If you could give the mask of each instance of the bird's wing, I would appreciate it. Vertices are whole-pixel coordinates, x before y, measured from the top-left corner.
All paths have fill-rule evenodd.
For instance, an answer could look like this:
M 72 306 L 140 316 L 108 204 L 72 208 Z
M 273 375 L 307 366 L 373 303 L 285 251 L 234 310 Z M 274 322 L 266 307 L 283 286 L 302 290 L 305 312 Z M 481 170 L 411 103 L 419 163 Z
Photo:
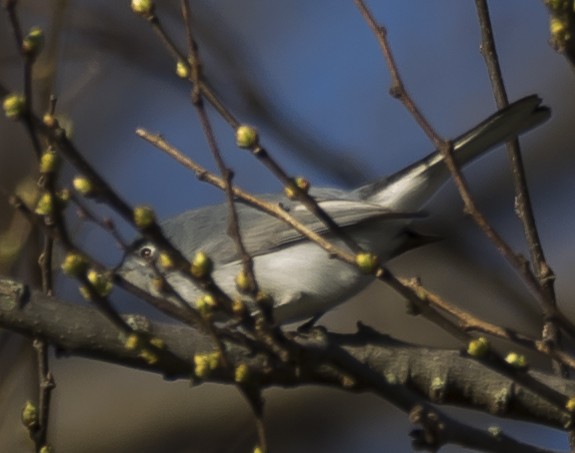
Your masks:
M 182 253 L 190 255 L 201 249 L 217 263 L 226 264 L 240 259 L 236 246 L 228 231 L 228 208 L 224 204 L 185 212 L 164 222 L 162 227 L 168 238 L 187 238 L 182 241 Z M 236 206 L 243 243 L 250 255 L 256 256 L 265 254 L 305 239 L 302 235 L 285 222 L 244 203 L 237 202 Z M 320 201 L 319 204 L 338 225 L 347 230 L 356 225 L 372 221 L 381 221 L 385 219 L 405 219 L 422 216 L 419 214 L 394 213 L 379 206 L 357 200 L 333 199 Z M 301 223 L 316 233 L 324 235 L 329 232 L 327 227 L 300 203 L 282 198 L 280 206 Z

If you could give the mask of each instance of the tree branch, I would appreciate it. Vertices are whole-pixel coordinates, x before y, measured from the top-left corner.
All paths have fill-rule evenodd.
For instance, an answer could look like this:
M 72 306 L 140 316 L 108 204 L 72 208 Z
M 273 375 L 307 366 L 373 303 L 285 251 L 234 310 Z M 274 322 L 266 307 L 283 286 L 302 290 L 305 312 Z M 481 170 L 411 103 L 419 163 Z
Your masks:
M 271 386 L 292 387 L 308 384 L 328 385 L 356 392 L 377 391 L 363 381 L 346 380 L 340 371 L 329 365 L 316 367 L 318 350 L 339 348 L 389 382 L 416 392 L 432 403 L 462 406 L 507 418 L 534 422 L 565 430 L 571 419 L 569 415 L 511 380 L 454 350 L 435 349 L 407 344 L 378 333 L 361 325 L 355 334 L 331 334 L 315 331 L 308 336 L 295 335 L 293 339 L 302 346 L 302 355 L 295 364 L 271 363 L 268 355 L 253 352 L 248 346 L 234 342 L 230 337 L 224 341 L 233 370 L 239 365 L 246 365 L 251 379 L 263 387 Z M 161 374 L 168 379 L 195 379 L 195 357 L 216 350 L 213 338 L 208 334 L 187 326 L 151 322 L 141 316 L 128 316 L 129 324 L 139 326 L 139 332 L 162 339 L 169 354 L 160 361 L 148 361 L 135 350 L 127 349 L 116 327 L 93 307 L 63 302 L 12 280 L 0 278 L 0 326 L 33 337 L 38 337 L 53 344 L 62 353 L 97 359 Z M 575 382 L 534 371 L 530 375 L 545 384 L 565 394 L 575 394 Z M 210 370 L 209 376 L 203 375 L 204 380 L 223 383 L 233 383 L 235 378 L 230 372 L 230 366 Z

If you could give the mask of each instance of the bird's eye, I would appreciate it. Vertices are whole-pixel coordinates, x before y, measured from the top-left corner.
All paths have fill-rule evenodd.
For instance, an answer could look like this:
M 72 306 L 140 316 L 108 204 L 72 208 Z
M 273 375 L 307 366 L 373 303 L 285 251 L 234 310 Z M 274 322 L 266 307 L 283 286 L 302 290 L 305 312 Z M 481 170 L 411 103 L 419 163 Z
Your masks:
M 142 247 L 139 250 L 139 255 L 143 258 L 148 261 L 152 261 L 154 253 L 154 249 L 151 245 L 147 245 Z

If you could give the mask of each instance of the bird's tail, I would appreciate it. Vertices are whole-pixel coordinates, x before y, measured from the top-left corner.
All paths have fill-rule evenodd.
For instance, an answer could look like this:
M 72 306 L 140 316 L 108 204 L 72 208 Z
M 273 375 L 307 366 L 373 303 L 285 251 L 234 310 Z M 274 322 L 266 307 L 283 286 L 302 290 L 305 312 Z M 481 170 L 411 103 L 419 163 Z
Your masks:
M 445 164 L 443 155 L 438 151 L 434 152 L 390 177 L 380 180 L 357 189 L 358 198 L 401 212 L 411 212 L 419 210 L 449 178 L 449 173 Z M 550 110 L 546 107 L 541 105 L 541 99 L 536 95 L 531 95 L 515 102 L 494 114 L 466 133 L 453 140 L 453 154 L 456 161 L 461 167 L 465 165 L 492 148 L 508 141 L 546 121 L 550 116 Z

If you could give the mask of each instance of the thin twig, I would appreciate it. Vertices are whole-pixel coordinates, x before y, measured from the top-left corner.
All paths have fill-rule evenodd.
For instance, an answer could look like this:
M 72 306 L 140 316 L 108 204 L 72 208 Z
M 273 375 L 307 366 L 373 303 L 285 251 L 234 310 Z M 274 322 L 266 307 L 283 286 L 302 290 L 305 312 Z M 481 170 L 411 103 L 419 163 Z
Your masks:
M 516 138 L 507 144 L 508 157 L 510 162 L 515 193 L 516 212 L 523 226 L 525 237 L 527 241 L 537 281 L 545 297 L 542 300 L 542 308 L 544 316 L 544 326 L 541 333 L 543 341 L 549 342 L 561 347 L 561 333 L 554 318 L 557 308 L 556 297 L 554 287 L 554 274 L 547 262 L 545 257 L 538 232 L 532 207 L 518 139 Z M 498 58 L 488 6 L 486 0 L 475 0 L 476 8 L 481 31 L 481 52 L 485 61 L 497 105 L 500 109 L 508 106 L 508 99 Z M 566 376 L 566 370 L 559 367 L 555 370 L 560 374 Z
M 285 187 L 290 190 L 301 203 L 326 225 L 330 232 L 343 241 L 352 250 L 356 252 L 363 252 L 361 248 L 318 204 L 310 195 L 295 184 L 293 180 L 270 155 L 266 149 L 258 143 L 253 146 L 250 150 L 254 156 L 258 158 Z M 241 124 L 224 105 L 214 92 L 200 77 L 195 82 L 195 88 L 215 109 L 234 130 Z M 186 65 L 193 75 L 194 70 L 193 66 L 194 62 L 190 65 L 183 54 L 177 47 L 172 39 L 164 28 L 158 16 L 153 12 L 147 19 L 168 50 L 180 64 Z
M 410 287 L 416 291 L 424 301 L 455 318 L 462 329 L 468 332 L 476 332 L 485 334 L 508 341 L 520 347 L 526 348 L 543 354 L 550 358 L 559 362 L 575 370 L 575 358 L 563 351 L 555 349 L 552 344 L 543 341 L 539 341 L 508 328 L 485 321 L 447 302 L 440 297 L 425 288 L 415 279 L 401 279 L 403 284 Z
M 180 51 L 163 26 L 158 16 L 153 14 L 147 18 L 154 31 L 160 38 L 162 42 L 178 63 L 179 62 L 185 65 L 190 69 L 192 69 L 183 52 Z M 236 128 L 241 124 L 224 105 L 208 84 L 200 79 L 198 85 L 201 93 L 232 128 Z
M 48 352 L 48 345 L 45 341 L 38 339 L 34 339 L 33 344 L 36 351 L 37 359 L 37 377 L 39 384 L 38 415 L 38 429 L 34 437 L 38 450 L 47 445 L 47 438 L 49 423 L 52 391 L 55 387 L 53 376 L 49 368 Z
M 549 306 L 546 302 L 548 296 L 531 270 L 527 261 L 523 256 L 516 254 L 513 250 L 494 229 L 489 223 L 476 205 L 463 176 L 452 155 L 452 146 L 450 142 L 443 139 L 438 135 L 423 116 L 402 83 L 387 40 L 387 33 L 384 27 L 376 23 L 375 19 L 362 0 L 354 0 L 361 13 L 366 19 L 381 46 L 392 77 L 392 94 L 401 101 L 430 139 L 444 156 L 445 162 L 452 176 L 464 204 L 464 210 L 474 221 L 483 232 L 491 241 L 508 262 L 521 276 L 524 282 L 537 298 L 538 302 L 543 306 L 547 317 L 557 320 L 561 325 L 571 336 L 575 336 L 575 327 L 554 307 Z
M 204 106 L 200 82 L 203 77 L 200 58 L 196 43 L 193 36 L 189 4 L 187 0 L 182 0 L 182 13 L 187 31 L 188 47 L 191 64 L 191 79 L 193 86 L 191 94 L 193 104 L 198 114 L 208 145 L 224 181 L 225 185 L 224 191 L 228 205 L 229 227 L 228 233 L 234 241 L 239 254 L 242 258 L 243 272 L 249 283 L 241 290 L 254 297 L 259 290 L 255 275 L 253 259 L 247 250 L 242 239 L 238 216 L 234 201 L 232 188 L 233 172 L 226 166 L 216 141 L 212 126 Z M 268 310 L 262 310 L 267 319 L 272 313 Z
M 374 272 L 374 277 L 386 283 L 415 306 L 421 314 L 466 344 L 474 338 L 452 320 L 431 307 L 416 290 L 404 284 L 385 267 L 381 264 Z M 316 243 L 332 256 L 351 265 L 355 265 L 355 255 L 343 250 L 313 231 L 307 228 L 278 206 L 259 199 L 235 186 L 233 188 L 234 196 L 243 200 L 255 207 L 287 223 L 308 239 Z M 503 374 L 513 378 L 561 409 L 565 408 L 567 397 L 556 391 L 543 385 L 532 378 L 527 374 L 516 374 L 517 370 L 505 362 L 503 358 L 493 352 L 489 356 L 489 360 L 481 360 L 486 366 L 493 367 Z M 221 189 L 225 188 L 225 182 L 220 178 L 212 174 L 170 145 L 162 137 L 151 134 L 142 129 L 137 129 L 136 134 L 172 156 L 177 156 L 178 161 L 189 168 L 197 174 L 199 178 Z

